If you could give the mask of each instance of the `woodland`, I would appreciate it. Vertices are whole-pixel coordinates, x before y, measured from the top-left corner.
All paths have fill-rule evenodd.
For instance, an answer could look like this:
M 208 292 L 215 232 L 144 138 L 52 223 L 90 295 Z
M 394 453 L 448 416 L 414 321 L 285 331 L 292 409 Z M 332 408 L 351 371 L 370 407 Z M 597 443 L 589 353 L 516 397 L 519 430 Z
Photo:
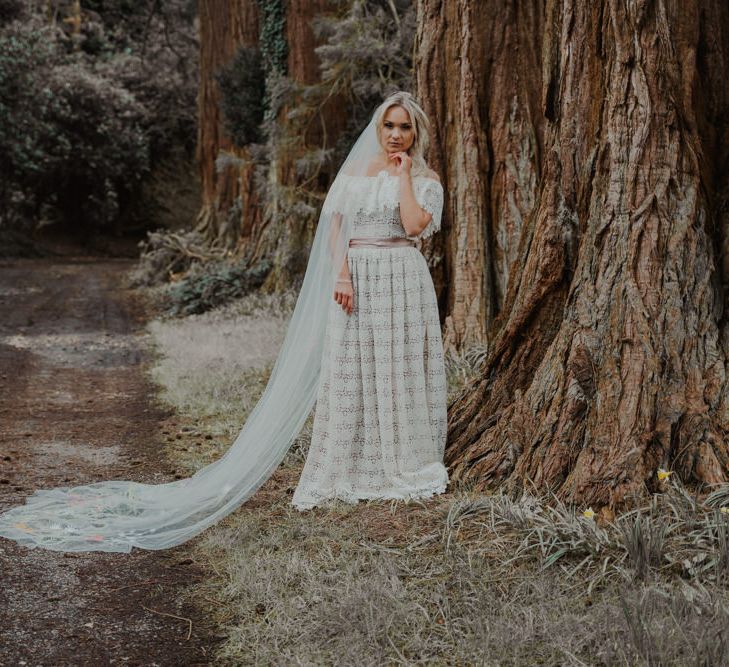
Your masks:
M 118 0 L 31 3 L 3 0 L 0 10 L 0 144 L 4 153 L 0 205 L 3 234 L 55 224 L 89 233 L 101 227 L 120 232 L 144 229 L 138 284 L 173 283 L 176 313 L 203 311 L 250 290 L 282 291 L 301 280 L 323 196 L 352 141 L 384 95 L 401 88 L 414 91 L 433 123 L 429 165 L 440 174 L 446 194 L 443 231 L 423 246 L 437 290 L 446 350 L 478 359 L 479 373 L 449 407 L 448 463 L 456 480 L 518 492 L 529 484 L 551 489 L 563 500 L 606 507 L 607 511 L 658 490 L 657 469 L 671 470 L 699 491 L 726 482 L 729 469 L 728 321 L 727 78 L 729 10 L 724 2 L 599 2 L 423 0 L 269 0 L 130 3 Z
M 479 664 L 487 645 L 494 664 L 637 664 L 722 664 L 729 650 L 721 635 L 729 614 L 729 149 L 729 4 L 723 0 L 164 0 L 0 0 L 0 257 L 37 256 L 50 229 L 89 243 L 104 236 L 135 240 L 132 285 L 162 298 L 167 324 L 155 323 L 157 339 L 181 351 L 176 363 L 157 370 L 181 412 L 224 394 L 209 384 L 178 392 L 184 374 L 207 377 L 192 345 L 173 328 L 217 334 L 219 312 L 262 318 L 232 337 L 276 339 L 268 306 L 293 298 L 302 280 L 323 199 L 345 155 L 381 100 L 396 89 L 415 94 L 432 122 L 427 164 L 438 173 L 446 194 L 442 230 L 421 244 L 435 285 L 450 376 L 446 453 L 453 496 L 402 514 L 387 506 L 328 516 L 313 528 L 283 508 L 304 456 L 301 442 L 237 523 L 225 525 L 201 548 L 221 581 L 204 590 L 227 634 L 222 661 L 356 664 L 366 654 L 372 664 Z M 254 401 L 233 389 L 215 408 L 229 440 Z M 169 437 L 183 475 L 208 462 L 185 449 L 205 437 L 203 416 L 189 435 Z M 264 387 L 266 377 L 232 365 L 236 372 L 214 381 Z M 530 643 L 523 653 L 509 642 L 522 628 Z
M 415 3 L 354 3 L 347 10 L 322 0 L 259 3 L 241 0 L 228 3 L 200 2 L 200 76 L 197 154 L 202 181 L 202 205 L 195 225 L 204 245 L 232 249 L 264 289 L 279 289 L 301 276 L 323 192 L 342 155 L 376 103 L 393 88 L 413 89 L 433 122 L 430 165 L 440 174 L 446 193 L 444 230 L 424 248 L 438 293 L 446 349 L 481 349 L 479 373 L 450 404 L 447 460 L 454 478 L 483 489 L 504 488 L 516 493 L 530 485 L 551 490 L 562 500 L 613 510 L 660 489 L 659 469 L 671 470 L 687 484 L 704 491 L 726 482 L 729 471 L 728 306 L 727 121 L 726 64 L 729 58 L 729 9 L 724 2 L 484 2 L 421 0 Z M 248 103 L 256 84 L 262 93 Z

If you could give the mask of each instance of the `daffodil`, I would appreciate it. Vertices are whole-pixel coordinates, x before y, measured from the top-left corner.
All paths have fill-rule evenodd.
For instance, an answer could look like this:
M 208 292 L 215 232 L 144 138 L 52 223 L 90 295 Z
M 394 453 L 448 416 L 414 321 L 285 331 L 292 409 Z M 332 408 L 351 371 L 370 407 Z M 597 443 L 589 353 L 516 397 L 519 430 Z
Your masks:
M 657 474 L 659 481 L 663 481 L 670 477 L 672 473 L 672 471 L 668 471 L 662 468 L 658 468 Z
M 588 507 L 583 513 L 583 517 L 590 519 L 594 518 L 595 514 L 591 507 Z

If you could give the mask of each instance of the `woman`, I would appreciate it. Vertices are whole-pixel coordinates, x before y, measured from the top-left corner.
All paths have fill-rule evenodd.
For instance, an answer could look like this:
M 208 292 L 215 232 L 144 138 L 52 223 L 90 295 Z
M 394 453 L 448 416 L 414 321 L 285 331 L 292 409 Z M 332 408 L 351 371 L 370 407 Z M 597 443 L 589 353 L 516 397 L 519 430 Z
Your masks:
M 266 388 L 231 447 L 221 458 L 197 471 L 192 477 L 158 485 L 119 480 L 36 491 L 25 503 L 0 515 L 0 535 L 24 545 L 60 551 L 130 552 L 132 548 L 164 549 L 187 541 L 234 510 L 265 482 L 282 460 L 317 402 L 314 437 L 294 503 L 301 510 L 331 498 L 418 497 L 444 490 L 448 478 L 441 461 L 445 437 L 445 377 L 435 294 L 425 261 L 411 243 L 439 228 L 443 194 L 436 175 L 425 167 L 422 154 L 427 144 L 426 116 L 408 93 L 400 92 L 384 101 L 358 138 L 337 175 L 323 204 L 301 289 Z
M 360 202 L 347 255 L 338 279 L 326 334 L 328 354 L 323 359 L 311 445 L 305 467 L 292 501 L 298 509 L 307 509 L 333 497 L 352 502 L 359 499 L 423 497 L 446 490 L 447 473 L 442 461 L 446 435 L 446 385 L 441 334 L 435 290 L 425 260 L 412 239 L 428 237 L 439 228 L 444 193 L 437 175 L 426 167 L 422 155 L 428 139 L 425 114 L 408 93 L 400 92 L 389 97 L 374 114 L 381 152 L 370 160 L 366 174 L 342 179 L 340 200 Z

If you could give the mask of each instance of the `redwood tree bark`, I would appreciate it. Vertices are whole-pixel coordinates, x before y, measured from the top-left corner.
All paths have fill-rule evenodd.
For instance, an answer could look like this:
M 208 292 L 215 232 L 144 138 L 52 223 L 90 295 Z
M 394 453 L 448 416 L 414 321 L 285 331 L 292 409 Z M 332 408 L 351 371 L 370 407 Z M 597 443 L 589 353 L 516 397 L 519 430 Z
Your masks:
M 539 106 L 541 86 L 540 53 L 544 20 L 542 3 L 526 0 L 505 3 L 500 0 L 486 0 L 476 3 L 467 1 L 419 0 L 415 66 L 417 93 L 433 124 L 434 144 L 430 157 L 431 166 L 442 176 L 446 191 L 444 234 L 425 253 L 430 257 L 441 310 L 445 315 L 444 346 L 455 351 L 476 343 L 490 343 L 489 329 L 503 304 L 512 263 L 517 259 L 522 226 L 535 205 L 544 127 Z
M 312 209 L 308 215 L 303 213 L 299 204 L 317 188 L 317 179 L 299 175 L 296 168 L 296 160 L 312 147 L 325 148 L 333 142 L 344 127 L 346 117 L 336 99 L 329 100 L 315 115 L 306 114 L 307 121 L 290 121 L 286 118 L 290 111 L 301 111 L 300 100 L 296 99 L 279 112 L 279 124 L 282 129 L 281 140 L 276 143 L 269 178 L 275 192 L 270 211 L 274 217 L 274 223 L 269 226 L 268 243 L 262 245 L 260 252 L 272 254 L 274 265 L 263 289 L 279 291 L 288 288 L 303 277 L 318 218 L 318 203 L 315 199 L 311 201 Z M 318 46 L 311 23 L 316 16 L 337 6 L 330 0 L 289 0 L 286 9 L 286 41 L 288 45 L 287 74 L 295 84 L 306 85 L 320 81 L 319 60 L 314 50 Z
M 241 46 L 256 46 L 258 42 L 258 13 L 256 0 L 231 0 L 227 3 L 213 0 L 201 0 L 198 4 L 200 39 L 200 77 L 198 101 L 198 123 L 197 160 L 200 171 L 202 187 L 202 203 L 196 226 L 210 242 L 220 242 L 232 248 L 249 238 L 260 223 L 260 205 L 253 183 L 253 166 L 228 165 L 218 173 L 215 164 L 221 150 L 238 157 L 246 157 L 246 149 L 234 146 L 223 125 L 219 90 L 214 76 L 230 61 Z M 239 197 L 240 207 L 231 215 L 231 207 Z
M 514 3 L 515 11 L 495 12 L 498 3 L 420 1 L 421 95 L 429 70 L 447 61 L 437 39 L 460 46 L 441 91 L 427 91 L 429 109 L 439 122 L 433 161 L 446 179 L 450 236 L 445 252 L 454 339 L 469 340 L 473 305 L 478 303 L 491 347 L 482 372 L 449 407 L 449 440 L 446 456 L 454 481 L 468 480 L 481 489 L 501 486 L 513 492 L 554 490 L 565 501 L 615 508 L 658 488 L 657 467 L 671 469 L 688 485 L 724 484 L 729 476 L 729 394 L 726 375 L 729 338 L 727 318 L 728 150 L 729 7 L 721 0 L 669 3 L 662 0 L 528 1 Z M 497 273 L 507 284 L 498 316 L 489 324 L 489 308 L 499 303 Z M 491 286 L 479 286 L 472 258 Z M 455 92 L 455 79 L 468 85 L 460 99 Z
M 220 242 L 234 250 L 250 265 L 261 259 L 272 259 L 273 267 L 263 288 L 277 290 L 286 288 L 303 276 L 316 221 L 313 215 L 302 214 L 300 204 L 307 194 L 319 189 L 320 183 L 310 184 L 296 172 L 296 160 L 311 146 L 324 147 L 326 137 L 331 144 L 346 119 L 334 99 L 325 104 L 303 130 L 286 116 L 293 105 L 283 107 L 278 113 L 274 137 L 268 143 L 269 150 L 265 194 L 254 184 L 254 168 L 249 160 L 245 167 L 232 164 L 217 172 L 215 162 L 222 150 L 245 159 L 247 149 L 234 146 L 223 128 L 220 106 L 220 94 L 214 75 L 229 63 L 239 46 L 257 46 L 265 15 L 259 15 L 258 0 L 237 0 L 227 3 L 204 0 L 199 3 L 201 58 L 199 110 L 198 160 L 202 176 L 203 200 L 197 226 L 211 242 Z M 314 50 L 317 45 L 311 25 L 312 18 L 336 4 L 329 0 L 290 0 L 284 4 L 283 38 L 286 48 L 285 75 L 295 84 L 311 84 L 319 79 L 319 63 Z M 264 38 L 275 41 L 278 36 L 269 34 Z

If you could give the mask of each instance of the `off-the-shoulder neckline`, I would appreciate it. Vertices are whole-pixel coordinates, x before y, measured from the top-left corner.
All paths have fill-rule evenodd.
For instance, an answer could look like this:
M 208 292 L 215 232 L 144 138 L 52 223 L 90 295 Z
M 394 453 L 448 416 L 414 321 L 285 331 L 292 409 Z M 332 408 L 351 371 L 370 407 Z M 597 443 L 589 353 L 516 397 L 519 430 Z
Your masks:
M 341 174 L 343 175 L 352 178 L 377 179 L 383 174 L 391 178 L 396 178 L 399 176 L 396 174 L 391 174 L 387 169 L 382 169 L 375 175 L 369 176 L 365 175 L 361 175 Z M 438 185 L 442 185 L 440 181 L 428 176 L 422 175 L 415 175 L 411 178 L 421 178 L 426 180 L 430 180 L 438 184 Z

